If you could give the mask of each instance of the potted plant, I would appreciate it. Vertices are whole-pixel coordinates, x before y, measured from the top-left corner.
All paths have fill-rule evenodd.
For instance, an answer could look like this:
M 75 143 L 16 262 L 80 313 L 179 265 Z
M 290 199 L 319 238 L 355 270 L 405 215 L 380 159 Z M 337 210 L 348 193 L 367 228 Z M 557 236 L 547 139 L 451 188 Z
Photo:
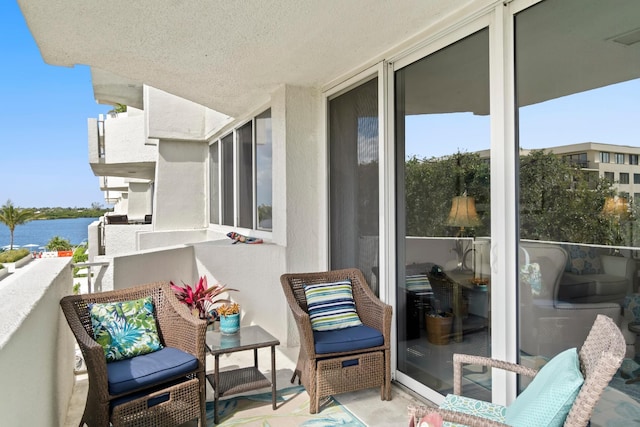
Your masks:
M 210 287 L 208 286 L 206 276 L 201 276 L 197 285 L 193 288 L 188 284 L 183 283 L 183 286 L 178 286 L 171 281 L 170 285 L 179 301 L 186 305 L 191 309 L 192 313 L 200 318 L 211 322 L 218 316 L 217 311 L 216 304 L 230 302 L 230 300 L 220 296 L 222 293 L 230 291 L 237 291 L 237 289 L 228 288 L 224 285 L 217 283 Z
M 217 309 L 217 313 L 219 317 L 220 323 L 220 332 L 227 335 L 234 334 L 239 330 L 240 324 L 240 311 L 238 303 L 226 303 L 221 305 Z

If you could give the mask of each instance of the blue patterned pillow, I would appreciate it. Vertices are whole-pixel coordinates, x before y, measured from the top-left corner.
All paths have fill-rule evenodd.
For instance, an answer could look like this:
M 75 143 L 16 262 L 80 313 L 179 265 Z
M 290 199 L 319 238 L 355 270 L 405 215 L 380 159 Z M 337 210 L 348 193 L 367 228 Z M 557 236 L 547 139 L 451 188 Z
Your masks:
M 351 281 L 346 279 L 345 281 L 308 285 L 304 285 L 304 287 L 312 329 L 316 331 L 326 331 L 362 325 L 355 308 L 355 303 L 353 299 Z
M 565 420 L 582 386 L 584 379 L 580 370 L 578 354 L 576 348 L 571 348 L 560 353 L 543 366 L 528 386 L 506 410 L 505 423 L 509 425 L 524 427 L 562 427 Z
M 107 303 L 95 303 L 88 305 L 95 339 L 103 348 L 108 362 L 130 358 L 139 355 L 153 352 L 162 348 L 158 334 L 152 298 L 149 297 L 131 301 Z

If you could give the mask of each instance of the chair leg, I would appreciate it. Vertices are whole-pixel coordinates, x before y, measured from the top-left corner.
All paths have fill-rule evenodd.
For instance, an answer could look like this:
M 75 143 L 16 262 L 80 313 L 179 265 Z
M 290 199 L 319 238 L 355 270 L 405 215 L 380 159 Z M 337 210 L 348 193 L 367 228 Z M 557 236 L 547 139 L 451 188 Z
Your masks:
M 206 421 L 206 376 L 204 371 L 197 373 L 199 379 L 200 397 L 200 414 L 198 424 L 199 427 L 206 427 L 207 422 Z

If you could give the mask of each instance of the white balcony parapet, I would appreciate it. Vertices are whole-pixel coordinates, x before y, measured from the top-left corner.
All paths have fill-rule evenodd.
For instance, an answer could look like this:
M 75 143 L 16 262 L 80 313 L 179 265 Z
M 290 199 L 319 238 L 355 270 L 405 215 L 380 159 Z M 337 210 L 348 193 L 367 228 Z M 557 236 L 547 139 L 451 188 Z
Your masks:
M 3 302 L 3 308 L 0 312 L 0 375 L 4 392 L 0 404 L 1 423 L 8 426 L 29 425 L 37 426 L 64 425 L 66 414 L 74 383 L 74 339 L 59 307 L 60 298 L 72 292 L 72 272 L 69 267 L 71 257 L 38 260 L 26 268 L 22 268 L 0 281 L 0 298 Z

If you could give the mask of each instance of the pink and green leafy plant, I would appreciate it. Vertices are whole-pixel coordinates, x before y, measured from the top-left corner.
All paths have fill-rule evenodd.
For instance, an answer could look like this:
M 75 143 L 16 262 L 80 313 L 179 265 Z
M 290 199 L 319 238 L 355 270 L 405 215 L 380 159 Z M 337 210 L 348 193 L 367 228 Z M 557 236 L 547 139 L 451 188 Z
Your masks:
M 236 289 L 228 288 L 224 285 L 217 283 L 209 287 L 207 283 L 207 277 L 201 276 L 197 284 L 193 287 L 183 282 L 183 286 L 178 286 L 171 281 L 170 284 L 178 300 L 184 304 L 194 313 L 196 309 L 201 319 L 208 319 L 217 317 L 215 310 L 215 304 L 230 303 L 229 299 L 220 297 L 220 294 L 231 291 L 239 291 Z

